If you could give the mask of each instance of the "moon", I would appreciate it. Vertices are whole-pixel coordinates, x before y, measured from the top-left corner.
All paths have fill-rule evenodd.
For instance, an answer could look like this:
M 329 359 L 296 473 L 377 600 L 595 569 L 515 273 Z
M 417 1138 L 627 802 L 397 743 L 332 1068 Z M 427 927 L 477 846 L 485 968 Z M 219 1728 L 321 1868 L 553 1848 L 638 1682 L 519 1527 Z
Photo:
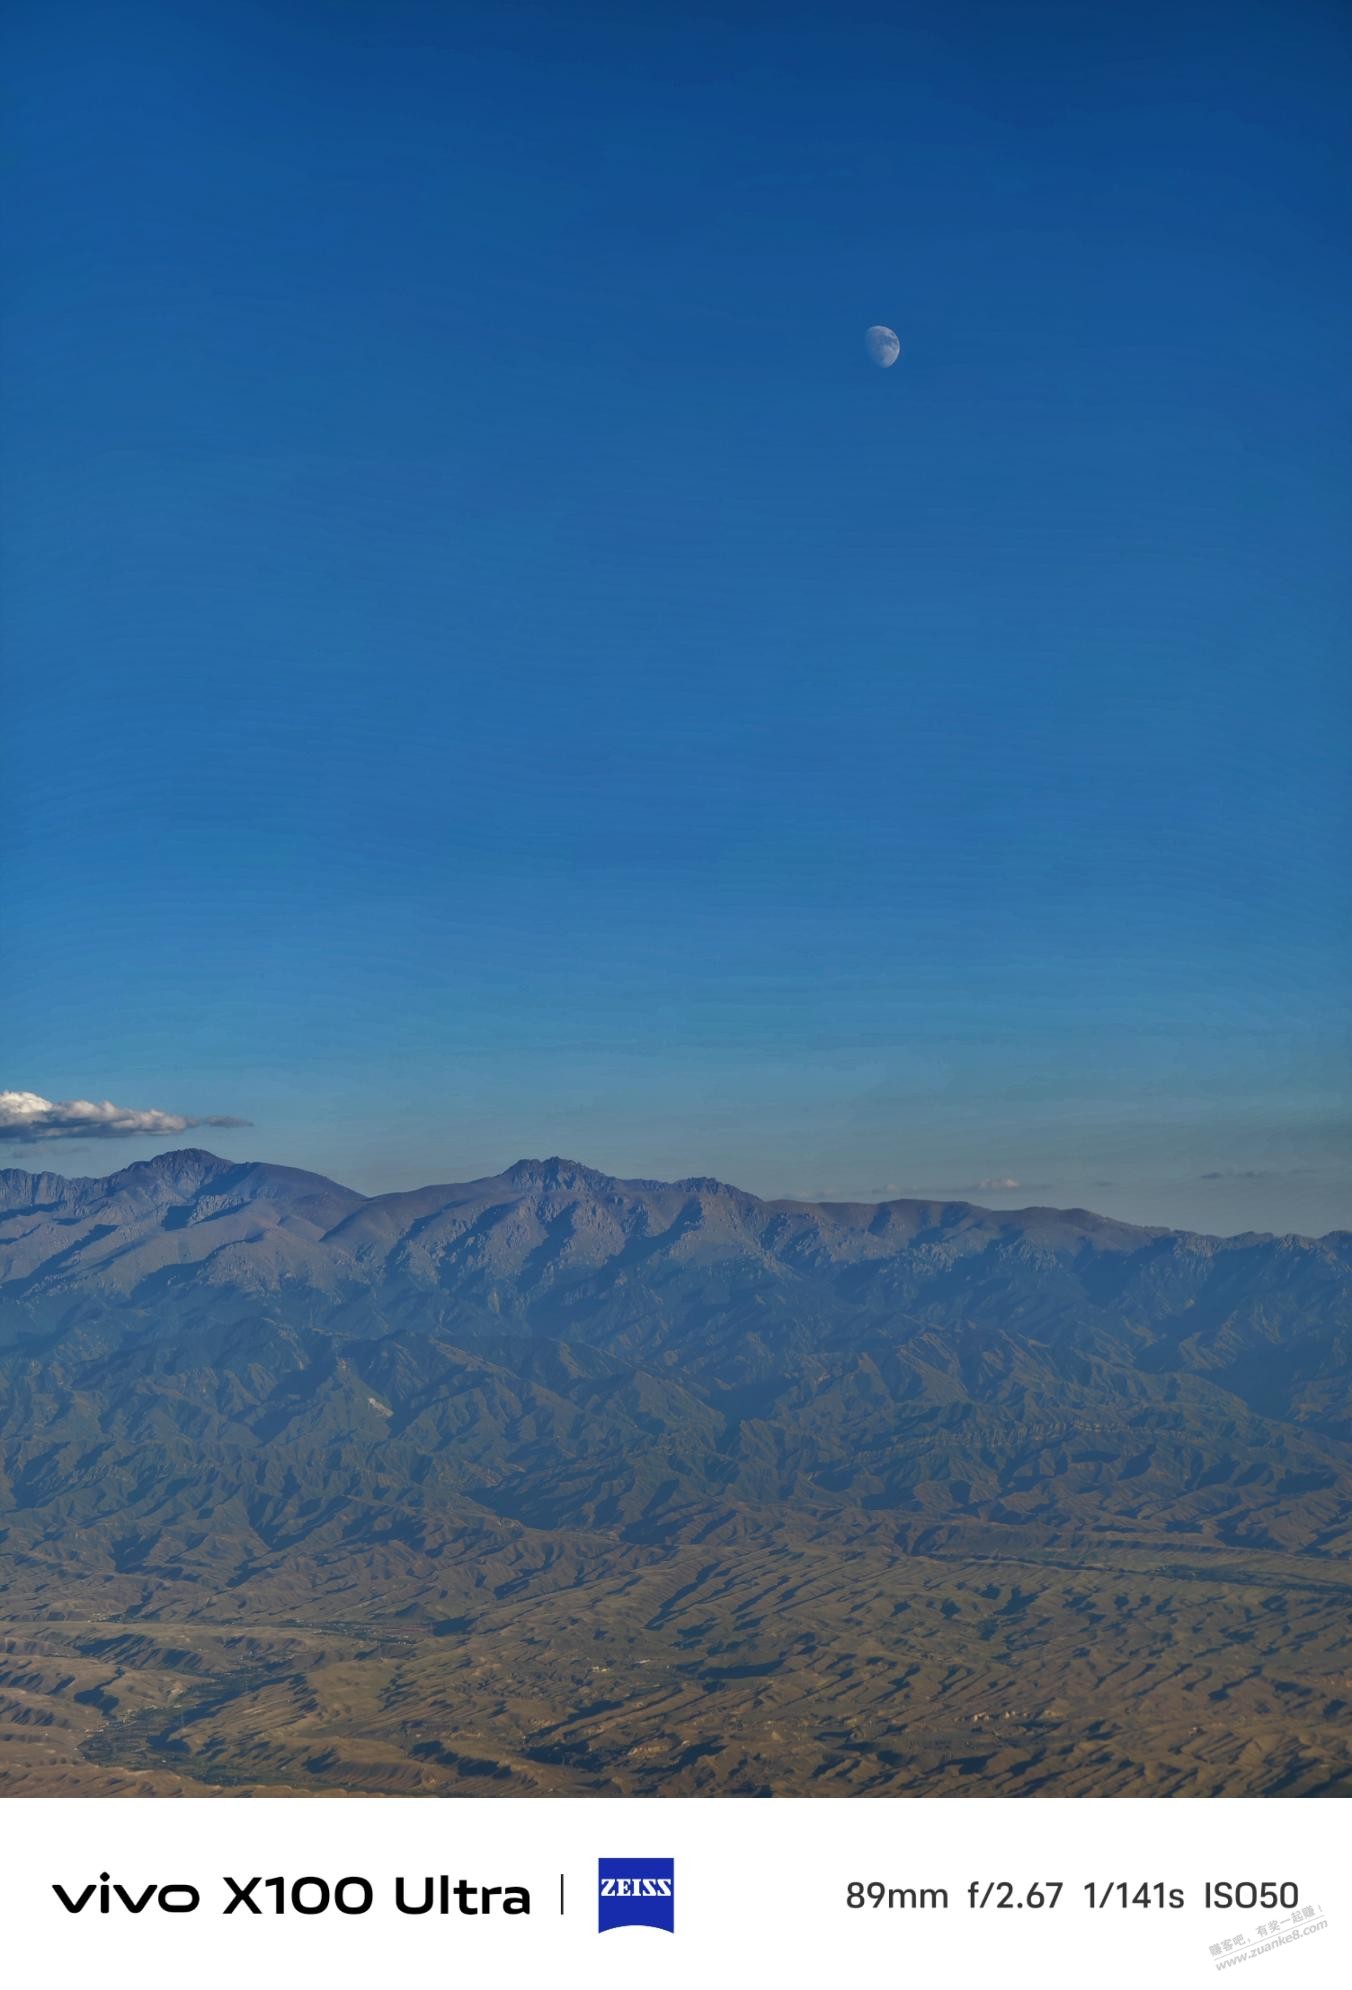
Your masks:
M 874 364 L 883 369 L 891 367 L 898 358 L 900 351 L 900 342 L 896 332 L 884 325 L 874 325 L 869 328 L 865 335 L 865 342 L 868 353 Z

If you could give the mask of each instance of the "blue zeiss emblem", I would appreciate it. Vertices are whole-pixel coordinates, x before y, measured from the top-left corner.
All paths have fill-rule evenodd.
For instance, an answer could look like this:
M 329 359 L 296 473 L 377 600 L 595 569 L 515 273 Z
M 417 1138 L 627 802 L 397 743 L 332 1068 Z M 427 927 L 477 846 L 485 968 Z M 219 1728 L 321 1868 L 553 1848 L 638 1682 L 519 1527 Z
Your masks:
M 599 1859 L 598 1932 L 628 1925 L 646 1926 L 674 1933 L 674 1860 L 669 1858 L 627 1859 Z

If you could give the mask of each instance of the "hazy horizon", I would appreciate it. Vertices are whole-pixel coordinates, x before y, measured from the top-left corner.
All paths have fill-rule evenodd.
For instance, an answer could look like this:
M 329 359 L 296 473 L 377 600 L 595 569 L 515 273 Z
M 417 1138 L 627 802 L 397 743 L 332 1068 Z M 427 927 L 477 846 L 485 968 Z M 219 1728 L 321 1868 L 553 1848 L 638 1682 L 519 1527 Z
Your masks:
M 585 1153 L 553 1148 L 517 1152 L 495 1164 L 441 1168 L 415 1177 L 376 1178 L 277 1153 L 263 1153 L 245 1139 L 200 1141 L 186 1136 L 170 1145 L 136 1153 L 121 1142 L 81 1142 L 87 1157 L 78 1165 L 70 1146 L 63 1143 L 57 1157 L 44 1152 L 45 1142 L 0 1148 L 0 1167 L 21 1172 L 98 1180 L 117 1173 L 135 1161 L 148 1161 L 182 1151 L 203 1151 L 239 1166 L 255 1164 L 296 1168 L 321 1176 L 370 1198 L 398 1194 L 437 1185 L 493 1179 L 526 1162 L 560 1159 L 614 1179 L 637 1182 L 712 1179 L 765 1201 L 786 1200 L 809 1202 L 963 1201 L 1012 1213 L 1035 1207 L 1081 1209 L 1129 1223 L 1225 1236 L 1259 1232 L 1317 1237 L 1352 1228 L 1348 1222 L 1334 1222 L 1317 1231 L 1292 1224 L 1252 1222 L 1227 1231 L 1210 1224 L 1133 1212 L 1126 1205 L 1133 1200 L 1132 1190 L 1105 1183 L 1095 1185 L 1096 1199 L 1054 1194 L 1055 1184 L 991 1179 L 963 1183 L 891 1182 L 855 1188 L 766 1186 L 708 1166 L 608 1166 Z M 1206 1182 L 1190 1185 L 1200 1205 L 1205 1203 Z M 1216 1195 L 1234 1195 L 1234 1183 L 1216 1182 Z

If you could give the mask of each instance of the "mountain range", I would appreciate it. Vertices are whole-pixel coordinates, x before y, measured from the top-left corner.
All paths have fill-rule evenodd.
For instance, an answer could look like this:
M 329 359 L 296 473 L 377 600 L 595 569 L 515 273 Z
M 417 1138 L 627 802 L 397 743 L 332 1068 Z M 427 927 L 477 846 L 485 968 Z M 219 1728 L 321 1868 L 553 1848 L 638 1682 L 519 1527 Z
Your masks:
M 1128 1225 L 1081 1210 L 990 1211 L 962 1201 L 769 1202 L 714 1180 L 623 1181 L 556 1157 L 469 1182 L 368 1197 L 312 1173 L 184 1149 L 91 1180 L 0 1170 L 0 1542 L 8 1645 L 0 1638 L 0 1788 L 485 1789 L 866 1791 L 1138 1788 L 1146 1754 L 1170 1790 L 1345 1788 L 1352 1481 L 1352 1235 L 1215 1238 Z M 1169 1707 L 1169 1750 L 1129 1748 L 1148 1703 Z M 1005 1762 L 1033 1698 L 1068 1710 L 1037 1731 Z M 999 1703 L 1003 1753 L 969 1746 Z M 1257 1695 L 1261 1757 L 1232 1714 Z M 673 1678 L 696 1699 L 667 1734 Z

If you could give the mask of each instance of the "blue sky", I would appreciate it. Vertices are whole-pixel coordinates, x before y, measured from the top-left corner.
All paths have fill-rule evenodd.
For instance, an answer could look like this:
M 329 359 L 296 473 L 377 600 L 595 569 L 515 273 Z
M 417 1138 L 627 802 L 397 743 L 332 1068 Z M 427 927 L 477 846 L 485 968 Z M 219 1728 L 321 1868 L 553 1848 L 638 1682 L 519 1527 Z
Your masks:
M 766 1193 L 981 1192 L 1226 1230 L 1349 1225 L 1349 690 L 1349 16 L 1335 4 L 620 9 L 268 4 L 44 8 L 19 0 L 5 26 L 12 111 L 3 443 L 3 1087 L 252 1124 L 188 1138 L 318 1168 L 368 1190 L 493 1171 L 523 1153 L 566 1152 L 623 1174 L 716 1173 Z M 156 1149 L 146 1137 L 13 1145 L 0 1159 L 95 1173 Z M 869 365 L 862 334 L 881 320 L 902 338 L 894 369 Z

